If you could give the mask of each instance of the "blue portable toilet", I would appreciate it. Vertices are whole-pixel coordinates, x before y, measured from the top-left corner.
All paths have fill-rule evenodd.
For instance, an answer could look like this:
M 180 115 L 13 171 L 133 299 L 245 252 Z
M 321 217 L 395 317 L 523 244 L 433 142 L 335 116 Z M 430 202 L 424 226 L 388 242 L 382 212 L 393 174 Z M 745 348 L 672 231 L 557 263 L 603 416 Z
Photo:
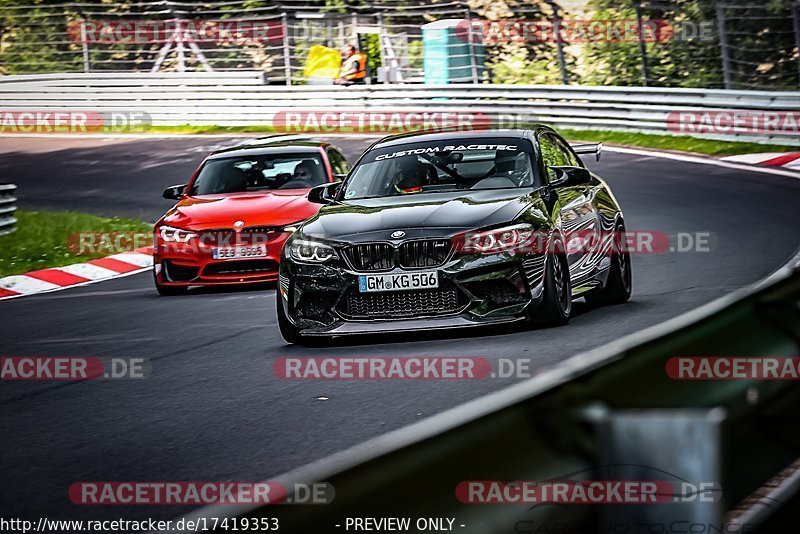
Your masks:
M 473 82 L 473 61 L 479 80 L 483 69 L 483 44 L 474 42 L 470 47 L 469 36 L 469 27 L 466 19 L 444 19 L 422 25 L 424 82 L 430 84 L 469 83 Z

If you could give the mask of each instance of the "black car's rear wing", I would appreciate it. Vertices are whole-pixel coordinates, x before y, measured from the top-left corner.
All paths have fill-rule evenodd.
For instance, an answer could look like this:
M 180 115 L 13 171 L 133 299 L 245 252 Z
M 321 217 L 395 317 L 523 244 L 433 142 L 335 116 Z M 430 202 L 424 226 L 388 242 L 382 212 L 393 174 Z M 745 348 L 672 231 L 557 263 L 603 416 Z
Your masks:
M 569 145 L 572 147 L 576 154 L 580 155 L 589 154 L 594 154 L 597 161 L 599 161 L 602 149 L 602 142 L 598 143 L 576 143 Z

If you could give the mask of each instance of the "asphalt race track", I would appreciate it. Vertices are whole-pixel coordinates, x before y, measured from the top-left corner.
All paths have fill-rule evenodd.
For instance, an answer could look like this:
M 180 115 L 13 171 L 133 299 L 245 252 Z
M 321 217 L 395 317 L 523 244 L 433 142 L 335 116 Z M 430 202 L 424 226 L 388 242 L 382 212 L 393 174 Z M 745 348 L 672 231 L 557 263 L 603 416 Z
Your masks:
M 471 381 L 282 381 L 272 374 L 274 358 L 295 355 L 476 356 L 532 359 L 534 373 L 555 365 L 566 358 L 680 314 L 766 276 L 790 258 L 799 245 L 797 214 L 800 203 L 800 179 L 657 158 L 606 152 L 592 168 L 608 180 L 624 209 L 628 230 L 713 233 L 712 251 L 634 255 L 634 294 L 629 304 L 590 311 L 580 304 L 569 326 L 545 330 L 456 333 L 359 340 L 316 349 L 285 346 L 276 329 L 274 288 L 232 291 L 195 291 L 182 298 L 158 297 L 147 273 L 53 293 L 0 302 L 3 356 L 54 355 L 148 358 L 153 373 L 145 379 L 72 382 L 4 382 L 0 387 L 3 452 L 0 456 L 0 509 L 0 515 L 28 518 L 169 518 L 186 510 L 172 507 L 80 507 L 69 502 L 66 489 L 75 481 L 263 480 L 512 383 L 500 378 Z M 1 180 L 18 184 L 22 206 L 73 209 L 109 215 L 127 215 L 153 221 L 171 205 L 160 197 L 163 187 L 184 181 L 207 152 L 234 140 L 189 137 L 180 139 L 83 140 L 7 138 L 0 145 Z M 338 138 L 336 142 L 353 160 L 368 141 Z

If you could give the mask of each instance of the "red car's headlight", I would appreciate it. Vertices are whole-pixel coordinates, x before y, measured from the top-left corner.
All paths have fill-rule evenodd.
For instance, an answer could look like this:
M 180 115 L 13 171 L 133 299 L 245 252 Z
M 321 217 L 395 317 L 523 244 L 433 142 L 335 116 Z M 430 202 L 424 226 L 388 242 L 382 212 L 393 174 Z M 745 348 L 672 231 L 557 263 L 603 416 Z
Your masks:
M 198 234 L 194 232 L 164 225 L 159 228 L 158 235 L 164 242 L 168 242 L 187 243 L 192 239 L 196 238 Z

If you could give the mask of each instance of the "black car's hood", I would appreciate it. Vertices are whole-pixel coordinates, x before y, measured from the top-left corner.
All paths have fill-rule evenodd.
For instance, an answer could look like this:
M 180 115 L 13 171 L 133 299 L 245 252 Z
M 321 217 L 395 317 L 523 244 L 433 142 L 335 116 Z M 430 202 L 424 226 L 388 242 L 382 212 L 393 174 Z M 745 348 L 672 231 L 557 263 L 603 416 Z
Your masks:
M 389 240 L 392 231 L 403 230 L 406 238 L 450 236 L 459 232 L 513 221 L 517 215 L 531 203 L 531 189 L 499 189 L 492 190 L 440 193 L 425 193 L 412 196 L 400 196 L 346 201 L 322 208 L 318 214 L 305 223 L 302 229 L 303 234 L 333 240 L 358 241 Z

